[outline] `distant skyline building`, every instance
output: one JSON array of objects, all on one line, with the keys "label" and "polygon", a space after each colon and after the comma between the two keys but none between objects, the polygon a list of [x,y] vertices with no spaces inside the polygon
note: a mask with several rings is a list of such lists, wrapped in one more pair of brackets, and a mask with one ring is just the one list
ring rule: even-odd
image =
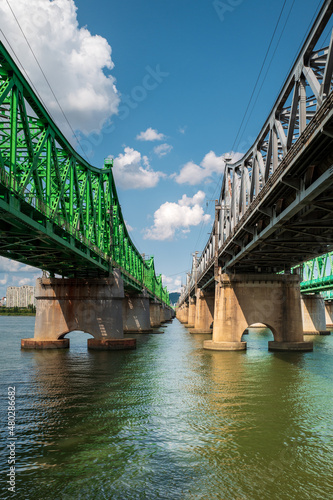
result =
[{"label": "distant skyline building", "polygon": [[24,285],[20,287],[8,286],[6,294],[6,307],[27,307],[30,305],[34,305],[35,301],[35,287],[28,285]]},{"label": "distant skyline building", "polygon": [[9,286],[8,288],[7,286],[6,297],[6,306],[9,307],[14,307],[18,305],[18,287]]}]

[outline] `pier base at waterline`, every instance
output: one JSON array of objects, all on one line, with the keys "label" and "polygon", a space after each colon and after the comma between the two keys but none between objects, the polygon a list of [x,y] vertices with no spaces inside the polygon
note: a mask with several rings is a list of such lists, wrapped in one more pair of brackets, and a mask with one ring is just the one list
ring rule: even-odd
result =
[{"label": "pier base at waterline", "polygon": [[302,319],[303,323],[303,331],[304,335],[329,335],[330,331],[326,329],[325,306],[325,302],[323,297],[319,294],[301,294]]},{"label": "pier base at waterline", "polygon": [[214,350],[246,350],[246,342],[241,340],[244,330],[251,325],[260,322],[267,326],[273,333],[274,341],[268,342],[268,349],[285,351],[289,350],[308,351],[313,349],[313,342],[304,342],[300,296],[300,278],[296,275],[276,275],[246,274],[234,275],[220,274],[216,282],[213,331],[212,341],[204,341],[203,348]]}]

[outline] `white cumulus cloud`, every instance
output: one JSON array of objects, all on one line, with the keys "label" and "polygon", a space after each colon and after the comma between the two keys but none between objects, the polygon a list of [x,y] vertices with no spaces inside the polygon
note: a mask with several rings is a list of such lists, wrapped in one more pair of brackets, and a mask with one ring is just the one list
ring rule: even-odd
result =
[{"label": "white cumulus cloud", "polygon": [[128,231],[128,232],[132,232],[134,229],[125,219],[124,223],[125,222],[126,227]]},{"label": "white cumulus cloud", "polygon": [[[191,161],[187,162],[180,170],[179,174],[172,174],[178,184],[187,184],[194,185],[202,183],[202,182],[211,180],[213,174],[222,174],[225,163],[224,159],[225,155],[217,156],[214,151],[209,151],[205,156],[199,165]],[[231,153],[231,159],[229,163],[235,162],[243,156],[241,153]]]},{"label": "white cumulus cloud", "polygon": [[174,238],[176,231],[183,233],[189,232],[191,226],[196,226],[202,222],[207,223],[210,221],[210,214],[205,214],[202,206],[205,196],[205,192],[199,191],[191,198],[184,195],[178,203],[172,202],[167,202],[163,204],[154,212],[154,223],[151,228],[146,228],[144,236],[145,239],[161,240],[170,240]]},{"label": "white cumulus cloud", "polygon": [[4,257],[0,256],[0,272],[15,272],[19,271],[22,265],[19,262],[7,259]]},{"label": "white cumulus cloud", "polygon": [[[93,130],[100,131],[106,119],[117,112],[120,99],[115,84],[115,79],[109,72],[114,66],[111,57],[111,48],[106,39],[98,35],[92,35],[86,27],[79,27],[74,0],[15,0],[10,3],[13,11],[35,54],[37,59],[45,74],[73,129],[81,129],[85,134]],[[63,132],[68,129],[66,122],[37,64],[6,1],[0,3],[0,12],[2,29],[33,83]],[[1,39],[8,48],[7,43],[1,34]]]},{"label": "white cumulus cloud", "polygon": [[166,176],[161,172],[155,171],[150,167],[148,159],[146,156],[142,156],[141,153],[129,147],[124,147],[124,153],[120,153],[114,160],[113,173],[117,187],[124,189],[142,189],[155,187],[161,178]]},{"label": "white cumulus cloud", "polygon": [[166,143],[164,143],[159,145],[154,148],[154,152],[157,156],[162,157],[170,153],[173,148],[174,147]]},{"label": "white cumulus cloud", "polygon": [[0,274],[2,275],[0,279],[0,297],[6,296],[6,290],[8,286],[21,286],[25,284],[35,285],[36,279],[42,275],[42,271],[38,269],[28,265],[23,264],[19,262],[0,256]]},{"label": "white cumulus cloud", "polygon": [[7,283],[8,279],[8,274],[5,274],[4,278],[2,279],[0,279],[0,285],[5,285]]},{"label": "white cumulus cloud", "polygon": [[29,285],[35,286],[34,285],[36,280],[33,278],[22,278],[18,280],[18,286]]},{"label": "white cumulus cloud", "polygon": [[35,273],[37,269],[36,268],[29,265],[26,265],[16,261],[0,256],[0,272],[19,273],[24,273],[28,272],[31,273]]},{"label": "white cumulus cloud", "polygon": [[162,281],[164,286],[167,286],[169,293],[172,292],[180,292],[181,290],[181,276],[172,277],[168,277],[162,274]]},{"label": "white cumulus cloud", "polygon": [[145,131],[140,132],[136,137],[137,140],[146,141],[160,141],[164,139],[165,139],[165,135],[162,133],[158,133],[158,131],[157,130],[150,127]]}]

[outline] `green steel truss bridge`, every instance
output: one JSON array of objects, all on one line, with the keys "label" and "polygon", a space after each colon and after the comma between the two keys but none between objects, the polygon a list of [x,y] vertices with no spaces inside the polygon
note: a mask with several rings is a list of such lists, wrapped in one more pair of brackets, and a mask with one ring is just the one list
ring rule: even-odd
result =
[{"label": "green steel truss bridge", "polygon": [[140,291],[145,287],[151,297],[169,305],[169,293],[163,285],[161,276],[156,276],[153,256],[148,261],[141,255],[131,240],[124,221],[112,172],[112,161],[106,161],[102,169],[93,167],[76,152],[55,124],[5,48],[0,41],[0,255],[48,271],[52,277],[56,274],[66,277],[92,277],[109,276],[114,268],[120,269],[126,291]]},{"label": "green steel truss bridge", "polygon": [[301,283],[301,289],[302,293],[314,293],[323,292],[323,295],[328,298],[333,298],[333,252],[328,253],[306,262],[303,265],[303,280]]}]

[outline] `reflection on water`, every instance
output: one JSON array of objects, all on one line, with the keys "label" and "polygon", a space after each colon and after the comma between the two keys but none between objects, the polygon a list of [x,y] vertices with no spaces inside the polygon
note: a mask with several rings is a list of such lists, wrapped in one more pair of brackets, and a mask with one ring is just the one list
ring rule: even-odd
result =
[{"label": "reflection on water", "polygon": [[[17,453],[16,498],[29,499],[197,499],[330,499],[333,485],[329,471],[332,465],[332,381],[333,343],[331,337],[314,337],[314,351],[307,353],[270,353],[266,347],[272,335],[265,329],[253,329],[246,337],[249,351],[231,352],[203,351],[202,342],[210,336],[190,334],[176,320],[165,328],[164,335],[137,335],[137,351],[117,352],[87,351],[86,343],[88,336],[82,333],[71,333],[71,350],[47,351],[20,351],[20,338],[33,336],[33,318],[1,317],[1,421],[5,422],[7,385],[15,385],[17,393]],[[6,429],[2,427],[2,456],[6,457]],[[1,498],[8,498],[4,480],[1,484]],[[8,468],[5,458],[1,461],[1,470],[6,473]]]}]

